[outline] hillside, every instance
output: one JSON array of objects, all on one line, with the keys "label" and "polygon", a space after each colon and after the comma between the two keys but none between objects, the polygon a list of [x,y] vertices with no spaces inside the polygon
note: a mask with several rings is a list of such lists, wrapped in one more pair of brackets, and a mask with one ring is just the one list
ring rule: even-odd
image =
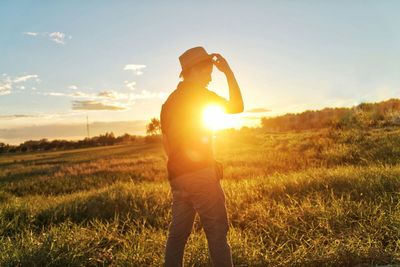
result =
[{"label": "hillside", "polygon": [[287,131],[296,130],[296,131],[313,129],[330,128],[376,128],[391,126],[396,126],[400,125],[400,99],[390,99],[385,101],[374,103],[362,103],[356,106],[349,108],[325,108],[321,110],[310,110],[295,114],[290,113],[280,116],[267,118],[266,116],[260,120],[263,128],[270,131]]},{"label": "hillside", "polygon": [[[225,167],[222,183],[225,192],[230,223],[229,240],[232,247],[234,263],[239,266],[346,266],[400,263],[398,239],[400,226],[399,192],[400,188],[400,131],[396,128],[379,129],[325,130],[268,134],[261,129],[225,130],[217,136],[216,155]],[[0,155],[0,266],[32,266],[33,261],[39,266],[109,266],[161,266],[168,224],[171,217],[170,204],[171,196],[166,178],[166,159],[160,143],[109,146],[61,151]],[[185,254],[185,263],[189,266],[209,266],[206,242],[198,217]]]}]

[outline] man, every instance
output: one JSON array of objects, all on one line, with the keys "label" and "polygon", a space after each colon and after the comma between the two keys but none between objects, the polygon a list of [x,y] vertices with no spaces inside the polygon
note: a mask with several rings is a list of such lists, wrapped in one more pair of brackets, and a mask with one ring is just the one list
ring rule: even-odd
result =
[{"label": "man", "polygon": [[[212,131],[205,126],[202,119],[204,108],[211,104],[219,105],[228,113],[242,113],[244,108],[241,92],[233,73],[225,59],[219,54],[208,54],[203,47],[195,47],[188,50],[179,57],[182,70],[180,75],[183,79],[162,106],[160,117],[164,148],[168,157],[167,170],[173,198],[172,207],[172,221],[169,226],[169,231],[165,254],[165,266],[182,266],[184,250],[188,238],[191,232],[196,212],[199,214],[201,223],[206,234],[210,255],[214,266],[232,266],[232,259],[230,247],[227,242],[228,222],[225,201],[225,196],[219,181],[222,174],[221,165],[215,161],[213,154]],[[211,79],[213,64],[226,75],[229,88],[229,101],[206,88]]]}]

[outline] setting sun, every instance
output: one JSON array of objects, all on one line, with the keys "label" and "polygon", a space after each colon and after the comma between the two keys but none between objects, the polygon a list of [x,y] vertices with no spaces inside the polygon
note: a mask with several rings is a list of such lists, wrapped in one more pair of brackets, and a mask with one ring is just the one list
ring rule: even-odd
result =
[{"label": "setting sun", "polygon": [[240,122],[238,119],[233,116],[229,114],[226,114],[222,106],[216,105],[209,105],[204,109],[203,114],[203,123],[205,127],[211,130],[220,130],[222,129],[235,127],[239,126]]}]

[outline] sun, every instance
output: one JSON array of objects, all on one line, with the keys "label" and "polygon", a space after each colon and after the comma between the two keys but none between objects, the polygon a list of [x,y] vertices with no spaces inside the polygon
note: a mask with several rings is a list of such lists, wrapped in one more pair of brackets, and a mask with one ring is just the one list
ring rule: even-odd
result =
[{"label": "sun", "polygon": [[235,119],[232,115],[226,114],[224,109],[222,106],[213,104],[214,105],[207,105],[203,111],[203,123],[205,127],[211,130],[215,131],[227,128],[232,128],[238,126],[239,122],[236,117],[236,121]]}]

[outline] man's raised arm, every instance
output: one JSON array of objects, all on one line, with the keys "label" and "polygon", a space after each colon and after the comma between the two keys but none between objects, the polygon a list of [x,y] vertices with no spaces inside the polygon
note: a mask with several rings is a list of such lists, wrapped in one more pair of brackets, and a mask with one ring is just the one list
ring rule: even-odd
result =
[{"label": "man's raised arm", "polygon": [[226,108],[226,112],[231,114],[236,113],[240,113],[244,111],[244,106],[242,97],[240,89],[232,70],[231,69],[226,60],[219,54],[214,53],[212,56],[217,59],[213,61],[215,66],[222,72],[224,73],[227,79],[228,84],[229,88],[229,100]]}]

